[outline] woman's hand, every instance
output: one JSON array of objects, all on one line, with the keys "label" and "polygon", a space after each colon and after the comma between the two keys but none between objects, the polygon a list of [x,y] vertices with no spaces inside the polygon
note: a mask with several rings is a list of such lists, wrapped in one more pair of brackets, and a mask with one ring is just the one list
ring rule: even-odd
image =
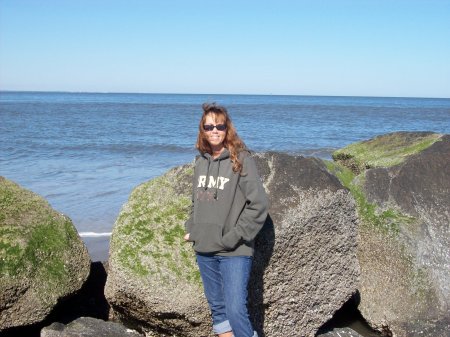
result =
[{"label": "woman's hand", "polygon": [[190,233],[186,233],[188,234],[185,234],[184,239],[185,241],[189,241]]}]

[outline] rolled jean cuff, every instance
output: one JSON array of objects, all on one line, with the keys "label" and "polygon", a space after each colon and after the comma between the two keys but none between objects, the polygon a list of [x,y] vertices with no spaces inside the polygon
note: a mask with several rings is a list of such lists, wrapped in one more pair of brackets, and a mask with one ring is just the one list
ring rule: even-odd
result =
[{"label": "rolled jean cuff", "polygon": [[228,320],[227,320],[220,323],[213,325],[213,329],[214,333],[219,334],[220,334],[231,331],[232,329],[230,324]]}]

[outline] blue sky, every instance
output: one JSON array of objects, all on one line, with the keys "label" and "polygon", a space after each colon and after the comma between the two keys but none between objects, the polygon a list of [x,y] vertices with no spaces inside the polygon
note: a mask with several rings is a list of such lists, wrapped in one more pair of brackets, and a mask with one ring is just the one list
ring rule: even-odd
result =
[{"label": "blue sky", "polygon": [[380,0],[330,1],[294,1],[210,0],[206,1],[71,0],[0,0],[0,90],[118,92],[276,94],[315,95],[437,97],[450,97],[450,1]]}]

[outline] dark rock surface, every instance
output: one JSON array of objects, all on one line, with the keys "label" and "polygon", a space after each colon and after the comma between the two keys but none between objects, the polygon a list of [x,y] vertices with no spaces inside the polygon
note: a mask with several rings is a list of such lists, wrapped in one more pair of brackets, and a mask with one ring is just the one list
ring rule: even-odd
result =
[{"label": "dark rock surface", "polygon": [[318,334],[317,337],[363,337],[355,331],[350,328],[336,328],[332,330],[322,334]]},{"label": "dark rock surface", "polygon": [[448,222],[448,218],[445,211],[450,205],[450,171],[449,167],[450,159],[450,135],[445,135],[438,141],[418,154],[411,156],[403,163],[393,167],[372,169],[367,171],[366,176],[365,190],[369,200],[376,202],[379,206],[384,207],[392,205],[399,207],[402,211],[412,216],[433,219],[433,222]]},{"label": "dark rock surface", "polygon": [[90,317],[82,317],[73,321],[67,325],[64,325],[60,323],[54,323],[49,326],[42,329],[40,337],[97,337],[101,336],[106,337],[142,337],[143,335],[134,330],[127,328],[121,324],[114,322],[109,322]]},{"label": "dark rock surface", "polygon": [[[274,337],[281,336],[313,336],[356,291],[359,271],[356,255],[356,216],[353,199],[334,176],[329,173],[323,163],[319,159],[298,157],[275,153],[266,153],[255,157],[271,202],[270,216],[256,240],[257,251],[250,283],[250,307],[252,319],[260,336]],[[203,294],[193,253],[189,246],[182,242],[183,226],[190,205],[192,166],[185,166],[170,171],[161,177],[139,186],[133,192],[115,224],[111,245],[106,295],[114,311],[114,317],[130,322],[147,331],[156,331],[162,334],[194,337],[211,335],[209,312]]]}]

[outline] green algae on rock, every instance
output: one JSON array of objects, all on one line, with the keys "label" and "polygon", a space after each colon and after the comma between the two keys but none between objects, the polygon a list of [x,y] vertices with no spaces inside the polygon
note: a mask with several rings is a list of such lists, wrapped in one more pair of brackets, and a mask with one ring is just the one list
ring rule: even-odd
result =
[{"label": "green algae on rock", "polygon": [[351,144],[334,152],[332,156],[334,160],[340,162],[345,166],[357,173],[367,168],[384,167],[388,167],[396,165],[404,161],[409,156],[418,153],[427,148],[440,139],[443,135],[429,132],[397,132],[379,136],[372,139]]},{"label": "green algae on rock", "polygon": [[[115,261],[123,268],[127,269],[137,276],[157,275],[168,281],[173,272],[180,277],[184,277],[188,280],[199,283],[199,274],[195,267],[195,259],[190,245],[185,243],[183,239],[184,233],[184,226],[191,204],[189,187],[177,186],[173,185],[184,180],[182,175],[189,175],[189,168],[183,170],[171,171],[164,176],[156,178],[135,188],[123,208],[116,222],[111,240],[111,250],[114,254]],[[166,275],[165,271],[170,271]]]},{"label": "green algae on rock", "polygon": [[377,229],[386,233],[387,234],[396,236],[399,231],[399,227],[401,223],[406,224],[412,224],[417,222],[417,218],[403,213],[397,209],[393,208],[381,209],[374,203],[370,202],[364,192],[365,171],[357,175],[350,169],[337,163],[324,160],[325,163],[329,171],[337,177],[341,182],[351,193],[356,202],[360,223],[360,225]]},{"label": "green algae on rock", "polygon": [[43,198],[0,176],[0,312],[0,329],[30,324],[43,320],[57,302],[81,288],[89,273],[90,261],[86,248],[80,239],[70,219],[52,209]]}]

